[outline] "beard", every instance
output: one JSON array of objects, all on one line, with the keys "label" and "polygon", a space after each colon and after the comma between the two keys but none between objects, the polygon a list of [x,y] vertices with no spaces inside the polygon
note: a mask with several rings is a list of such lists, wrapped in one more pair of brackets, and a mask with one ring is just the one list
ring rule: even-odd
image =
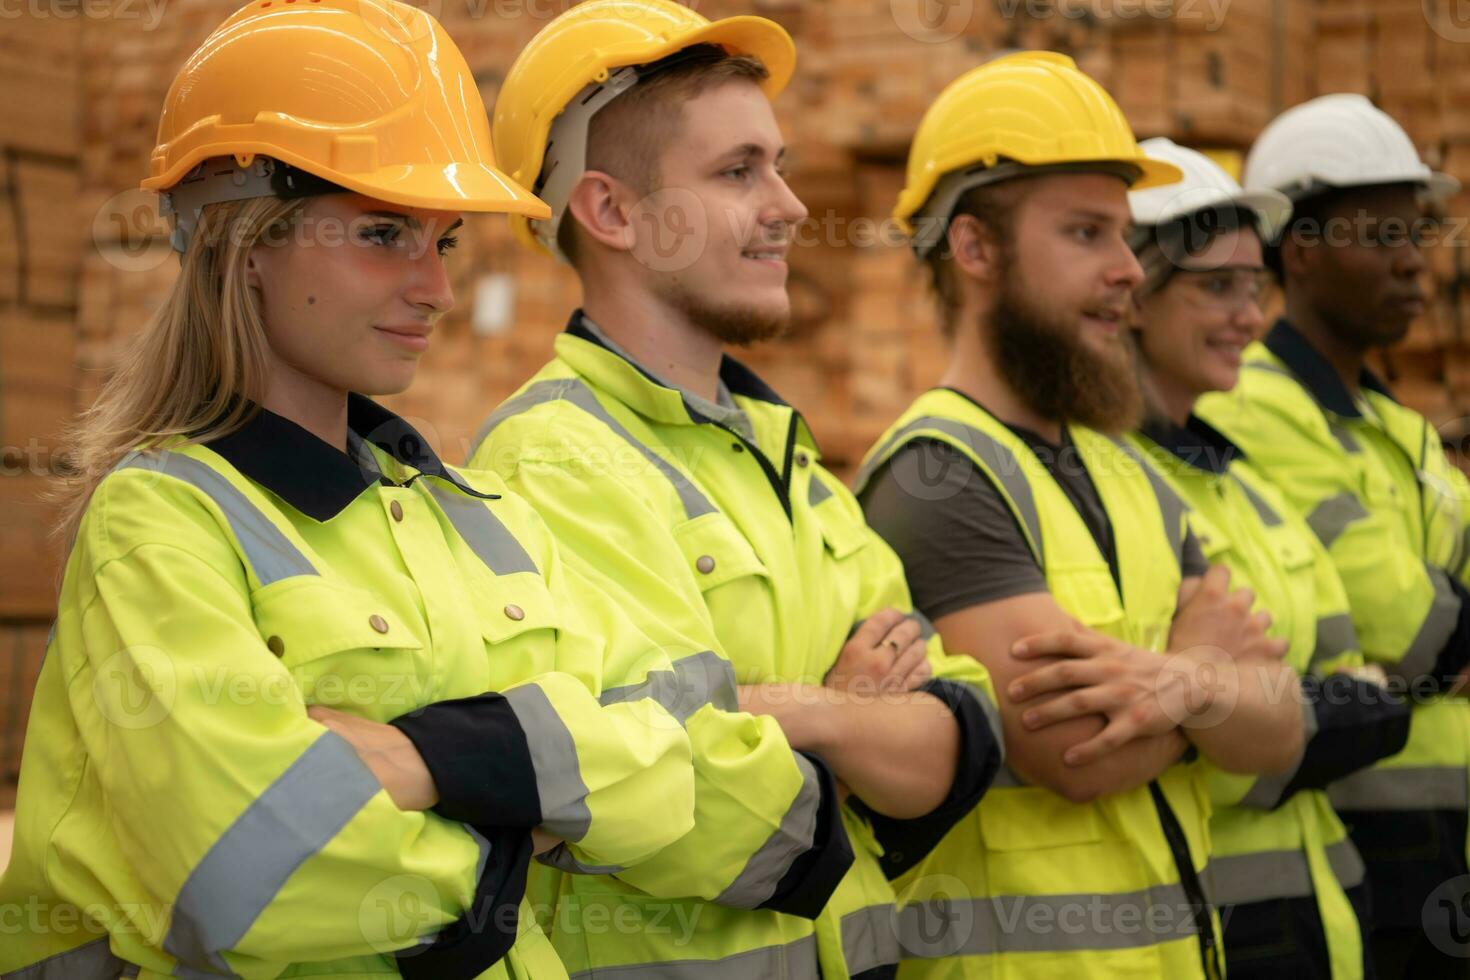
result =
[{"label": "beard", "polygon": [[1084,340],[1079,316],[1063,315],[1032,300],[1033,290],[1024,288],[1012,262],[1003,271],[1000,290],[988,322],[979,324],[982,340],[1015,393],[1039,416],[1060,423],[1075,423],[1115,437],[1140,425],[1144,402],[1137,381],[1136,350],[1127,330],[1121,327],[1108,349],[1098,350]]},{"label": "beard", "polygon": [[685,317],[724,344],[743,348],[758,342],[777,338],[788,328],[790,321],[790,308],[781,311],[766,310],[751,306],[725,305],[714,304],[676,284],[665,294],[665,301]]}]

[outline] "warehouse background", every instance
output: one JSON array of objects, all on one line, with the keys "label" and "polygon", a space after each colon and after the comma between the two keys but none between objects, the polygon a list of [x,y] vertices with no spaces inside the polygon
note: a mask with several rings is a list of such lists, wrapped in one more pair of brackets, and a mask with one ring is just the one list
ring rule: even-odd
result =
[{"label": "warehouse background", "polygon": [[[925,291],[907,255],[881,227],[902,183],[905,149],[923,109],[946,82],[997,51],[1047,47],[1070,54],[1116,96],[1140,137],[1163,135],[1234,161],[1273,114],[1318,93],[1362,92],[1404,124],[1428,161],[1470,183],[1470,24],[1463,0],[701,0],[689,3],[709,18],[752,12],[773,18],[793,32],[800,50],[796,78],[777,105],[791,152],[792,185],[813,213],[790,259],[796,316],[791,335],[747,356],[777,389],[805,411],[829,459],[844,472],[915,394],[938,376],[943,356]],[[177,67],[238,0],[0,0],[0,810],[18,766],[26,712],[53,610],[61,554],[47,532],[54,517],[40,495],[64,460],[57,431],[91,400],[123,345],[144,324],[177,273],[151,196],[132,190],[145,172],[160,106]],[[459,306],[437,333],[413,389],[391,404],[418,423],[447,459],[462,462],[481,418],[544,360],[575,299],[577,283],[565,270],[517,251],[501,219],[472,219],[452,262]],[[1433,305],[1383,366],[1403,399],[1431,417],[1456,447],[1470,415],[1466,231],[1452,219],[1432,253]],[[462,48],[490,105],[516,52],[571,0],[423,0]],[[1448,212],[1461,220],[1470,213],[1464,196]]]}]

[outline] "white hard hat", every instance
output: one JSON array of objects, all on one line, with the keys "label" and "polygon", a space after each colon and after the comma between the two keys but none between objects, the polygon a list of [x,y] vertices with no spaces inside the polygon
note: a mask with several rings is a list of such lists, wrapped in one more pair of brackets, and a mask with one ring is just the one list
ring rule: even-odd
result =
[{"label": "white hard hat", "polygon": [[1265,241],[1272,242],[1291,214],[1292,204],[1284,194],[1270,189],[1246,191],[1219,165],[1198,151],[1178,145],[1168,138],[1158,137],[1143,141],[1140,146],[1149,157],[1172,164],[1183,173],[1181,182],[1129,192],[1129,201],[1135,224],[1141,227],[1157,226],[1178,218],[1221,207],[1237,206],[1254,214],[1256,230]]},{"label": "white hard hat", "polygon": [[1250,190],[1277,189],[1297,201],[1327,189],[1398,183],[1414,183],[1423,186],[1437,202],[1457,192],[1461,184],[1453,177],[1432,171],[1422,160],[1405,130],[1362,95],[1342,93],[1322,96],[1286,110],[1267,125],[1254,144],[1245,163],[1243,184]]}]

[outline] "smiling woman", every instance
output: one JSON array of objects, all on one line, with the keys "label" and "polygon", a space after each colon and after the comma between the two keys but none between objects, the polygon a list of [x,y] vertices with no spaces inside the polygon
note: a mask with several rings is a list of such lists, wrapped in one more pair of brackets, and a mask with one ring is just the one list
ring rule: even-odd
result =
[{"label": "smiling woman", "polygon": [[[545,526],[494,477],[462,474],[443,464],[418,432],[369,398],[404,390],[453,296],[444,265],[463,211],[546,215],[544,204],[496,170],[485,112],[465,61],[434,18],[393,0],[252,1],[219,26],[185,65],[168,96],[146,186],[163,194],[182,268],[170,295],[73,433],[74,473],[63,488],[70,556],[31,714],[16,808],[15,856],[0,882],[0,909],[36,910],[0,947],[0,975],[75,980],[211,975],[565,980],[566,972],[522,905],[531,853],[553,848],[560,862],[604,869],[635,866],[690,830],[694,802],[689,739],[646,678],[671,669],[665,654],[563,564]],[[618,663],[621,694],[602,705],[604,663]]]}]

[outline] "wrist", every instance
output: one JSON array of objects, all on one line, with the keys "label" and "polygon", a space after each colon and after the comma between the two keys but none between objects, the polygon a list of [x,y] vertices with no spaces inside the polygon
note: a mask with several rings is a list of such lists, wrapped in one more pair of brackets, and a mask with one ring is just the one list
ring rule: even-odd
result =
[{"label": "wrist", "polygon": [[1214,715],[1215,710],[1236,680],[1232,676],[1236,668],[1230,654],[1211,646],[1197,646],[1170,656],[1168,669],[1184,683],[1182,710],[1179,725],[1186,730],[1196,727],[1212,727],[1219,721]]}]

